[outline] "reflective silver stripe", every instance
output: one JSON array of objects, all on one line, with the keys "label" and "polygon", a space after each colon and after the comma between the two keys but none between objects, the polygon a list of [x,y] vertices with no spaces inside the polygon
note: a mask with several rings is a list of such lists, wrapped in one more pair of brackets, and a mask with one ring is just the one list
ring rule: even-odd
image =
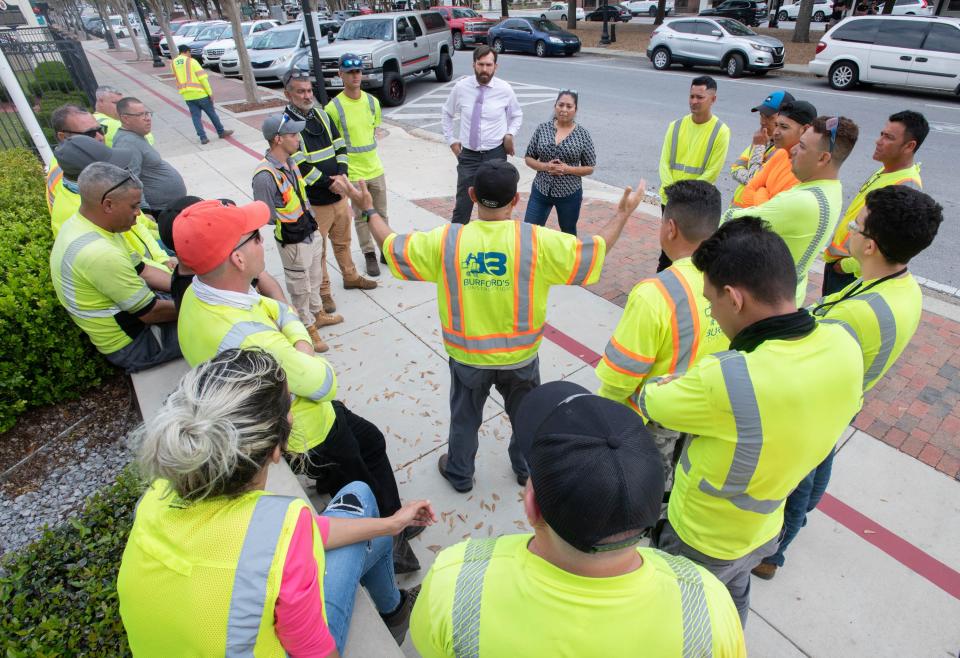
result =
[{"label": "reflective silver stripe", "polygon": [[641,412],[646,418],[650,419],[650,415],[646,407],[646,401],[645,397],[649,386],[660,378],[653,378],[645,384],[636,401],[637,406]]},{"label": "reflective silver stripe", "polygon": [[680,592],[683,633],[683,658],[700,658],[712,656],[712,628],[710,615],[701,575],[693,563],[686,558],[658,552],[676,576]]},{"label": "reflective silver stripe", "polygon": [[466,545],[463,563],[457,578],[452,609],[452,632],[453,650],[455,658],[480,658],[480,625],[481,605],[484,577],[495,547],[496,539],[471,540]]},{"label": "reflective silver stripe", "polygon": [[[375,134],[373,143],[359,147],[353,146],[348,130],[345,112],[339,96],[333,98],[333,103],[337,111],[341,127],[341,133],[345,142],[348,153],[361,153],[374,151],[377,147]],[[372,96],[367,94],[371,114],[374,120],[376,116],[374,102]]]},{"label": "reflective silver stripe", "polygon": [[816,254],[818,250],[818,245],[826,233],[832,228],[829,224],[830,220],[830,208],[825,194],[821,188],[810,188],[806,190],[813,194],[817,202],[819,215],[817,228],[814,236],[811,240],[797,264],[796,271],[799,282],[807,271],[813,258]]},{"label": "reflective silver stripe", "polygon": [[670,169],[676,171],[697,175],[703,174],[705,171],[716,140],[719,133],[724,124],[718,118],[708,140],[707,148],[700,168],[677,163],[677,152],[681,125],[684,119],[679,119],[674,122],[674,126],[671,140]]},{"label": "reflective silver stripe", "polygon": [[336,162],[339,164],[349,164],[349,159],[348,155],[344,154],[340,154],[336,156]]},{"label": "reflective silver stripe", "polygon": [[607,344],[603,356],[615,366],[635,375],[639,377],[645,376],[649,371],[653,364],[653,360],[643,360],[637,359],[625,353],[618,348],[611,339]]},{"label": "reflective silver stripe", "polygon": [[322,173],[319,169],[314,169],[304,177],[304,181],[306,185],[310,185],[318,181],[322,178]]},{"label": "reflective silver stripe", "polygon": [[447,230],[443,247],[442,259],[446,284],[449,291],[449,300],[450,310],[449,325],[453,331],[462,333],[461,314],[461,301],[459,295],[459,265],[457,251],[459,233],[463,225],[459,224],[451,224]]},{"label": "reflective silver stripe", "polygon": [[679,462],[685,472],[688,474],[691,468],[691,463],[688,454],[688,450],[691,440],[689,436],[685,434],[681,434],[681,438],[686,437],[683,446]]},{"label": "reflective silver stripe", "polygon": [[902,180],[895,184],[902,185],[914,189],[922,191],[922,186],[916,179],[910,178]]},{"label": "reflective silver stripe", "polygon": [[690,307],[690,302],[686,290],[677,273],[672,268],[660,272],[657,276],[669,295],[674,306],[678,335],[677,339],[678,351],[676,358],[677,368],[675,372],[684,372],[691,362],[695,338],[694,333],[694,319]]},{"label": "reflective silver stripe", "polygon": [[308,398],[314,401],[319,401],[328,395],[332,389],[335,379],[334,372],[329,364],[324,363],[325,372],[324,373],[324,383],[313,393],[308,396]]},{"label": "reflective silver stripe", "polygon": [[335,149],[346,149],[346,144],[342,137],[339,137],[333,140],[333,145]]},{"label": "reflective silver stripe", "polygon": [[335,149],[331,146],[314,151],[308,152],[306,154],[306,161],[312,164],[325,161],[335,156]]},{"label": "reflective silver stripe", "polygon": [[138,291],[126,299],[116,303],[124,311],[129,312],[142,306],[145,301],[148,301],[155,295],[145,283]]},{"label": "reflective silver stripe", "polygon": [[401,275],[408,280],[419,280],[419,278],[415,273],[410,264],[406,259],[404,253],[407,243],[410,238],[410,235],[397,235],[394,239],[391,245],[391,254]]},{"label": "reflective silver stripe", "polygon": [[838,258],[843,258],[849,256],[849,255],[845,250],[838,248],[832,243],[827,247],[827,253],[832,256],[836,256]]},{"label": "reflective silver stripe", "polygon": [[283,527],[287,509],[297,499],[283,496],[263,495],[258,498],[246,533],[234,577],[228,618],[226,648],[225,654],[228,658],[253,657],[264,610],[269,575]]},{"label": "reflective silver stripe", "polygon": [[241,347],[245,339],[251,335],[265,331],[276,331],[276,327],[272,327],[264,323],[252,321],[244,321],[234,324],[223,338],[220,343],[217,350],[217,355],[229,349],[236,349]]},{"label": "reflective silver stripe", "polygon": [[737,439],[733,459],[722,488],[717,489],[703,478],[699,484],[700,490],[710,495],[727,499],[740,509],[763,514],[770,514],[780,507],[784,500],[757,500],[745,492],[757,468],[763,443],[763,433],[760,413],[755,392],[743,354],[734,350],[714,354],[719,360],[737,430]]},{"label": "reflective silver stripe", "polygon": [[519,333],[528,331],[531,327],[531,303],[529,283],[533,275],[533,249],[534,234],[533,225],[524,222],[518,224],[520,231],[519,244],[516,245],[517,251],[516,256],[519,260],[519,268],[516,281],[513,283],[519,287],[517,296],[516,321],[515,331]]},{"label": "reflective silver stripe", "polygon": [[880,347],[874,359],[865,373],[863,383],[865,389],[879,378],[888,364],[896,343],[897,333],[895,316],[884,298],[878,293],[868,293],[861,296],[855,296],[851,299],[863,301],[867,303],[876,316],[880,333],[881,341]]},{"label": "reflective silver stripe", "polygon": [[576,272],[569,283],[572,285],[579,285],[584,283],[587,279],[590,273],[593,262],[596,243],[592,237],[589,242],[583,242],[581,249],[581,258]]},{"label": "reflective silver stripe", "polygon": [[278,303],[279,310],[278,325],[281,330],[289,323],[295,321],[299,321],[298,315],[292,311],[292,309],[284,303]]},{"label": "reflective silver stripe", "polygon": [[301,151],[299,151],[290,156],[290,157],[295,164],[300,164],[306,161],[306,155]]},{"label": "reflective silver stripe", "polygon": [[841,326],[853,339],[857,341],[858,345],[860,344],[860,340],[853,327],[846,322],[842,320],[836,319],[825,319],[820,321],[820,324],[833,324]]},{"label": "reflective silver stripe", "polygon": [[67,311],[78,318],[89,319],[113,317],[122,310],[128,312],[141,306],[154,295],[145,283],[136,293],[112,306],[102,309],[82,309],[76,298],[76,288],[74,280],[74,262],[83,249],[103,238],[95,232],[88,232],[79,237],[69,244],[63,255],[60,268],[60,277],[61,291]]},{"label": "reflective silver stripe", "polygon": [[531,333],[518,336],[511,336],[480,338],[466,337],[452,333],[444,328],[443,333],[444,341],[457,348],[472,351],[502,350],[519,349],[535,346],[542,338],[543,329]]}]

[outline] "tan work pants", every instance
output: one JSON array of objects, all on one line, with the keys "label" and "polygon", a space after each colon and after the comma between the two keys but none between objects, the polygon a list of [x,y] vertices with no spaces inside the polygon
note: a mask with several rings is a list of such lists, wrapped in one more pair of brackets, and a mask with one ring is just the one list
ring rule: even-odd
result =
[{"label": "tan work pants", "polygon": [[[383,219],[387,222],[387,190],[384,174],[366,181],[366,185],[371,194],[374,208]],[[371,234],[368,222],[361,218],[361,214],[366,208],[353,207],[355,229],[360,247],[364,254],[376,252],[375,242]]]},{"label": "tan work pants", "polygon": [[334,256],[340,268],[343,280],[348,281],[355,280],[359,275],[357,271],[350,252],[351,237],[350,224],[350,211],[346,199],[342,199],[336,203],[328,205],[311,205],[312,209],[317,222],[320,233],[323,237],[322,264],[322,283],[319,291],[323,295],[330,295],[330,282],[326,262],[326,243],[328,238],[331,243]]},{"label": "tan work pants", "polygon": [[286,286],[292,305],[296,310],[302,323],[308,327],[314,323],[318,314],[322,313],[321,288],[325,273],[324,252],[324,241],[319,231],[314,231],[311,243],[277,244],[283,267]]}]

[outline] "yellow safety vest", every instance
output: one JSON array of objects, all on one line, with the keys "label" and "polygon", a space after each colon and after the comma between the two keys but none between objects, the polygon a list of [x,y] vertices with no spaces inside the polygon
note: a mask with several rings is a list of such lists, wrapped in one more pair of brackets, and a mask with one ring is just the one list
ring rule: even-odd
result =
[{"label": "yellow safety vest", "polygon": [[848,223],[856,218],[864,207],[866,197],[871,191],[892,185],[905,185],[922,191],[922,180],[920,174],[920,164],[916,163],[909,167],[901,170],[885,173],[882,167],[875,172],[861,187],[837,225],[830,244],[823,252],[823,258],[828,263],[850,257],[848,245],[849,237]]},{"label": "yellow safety vest", "polygon": [[703,296],[703,276],[688,257],[674,261],[671,267],[636,285],[630,294],[623,315],[605,349],[603,357],[596,367],[596,374],[601,383],[598,395],[626,404],[639,413],[637,402],[641,390],[650,378],[686,372],[705,355],[729,349],[729,341],[710,314],[710,305]]},{"label": "yellow safety vest", "polygon": [[[262,172],[268,172],[276,183],[283,200],[283,205],[276,210],[278,220],[275,226],[275,237],[277,241],[283,243],[300,241],[286,239],[286,229],[291,225],[297,225],[306,213],[308,222],[312,219],[305,204],[306,194],[305,182],[296,166],[288,169],[295,177],[297,189],[290,183],[289,179],[268,160],[265,158],[258,163],[253,175],[255,177]],[[317,229],[315,222],[311,226],[310,233]]]},{"label": "yellow safety vest", "polygon": [[50,163],[49,170],[46,177],[46,198],[48,206],[48,212],[52,212],[53,206],[57,195],[62,188],[62,182],[63,172],[57,163],[56,159],[52,158]]},{"label": "yellow safety vest", "polygon": [[[150,657],[235,655],[286,656],[274,628],[274,612],[290,542],[302,510],[309,509],[304,500],[256,491],[187,504],[171,491],[168,482],[159,479],[150,487],[137,506],[133,526],[122,558],[117,583],[120,613],[133,655]],[[318,583],[322,597],[325,562],[321,536],[316,524],[311,522]]]},{"label": "yellow safety vest", "polygon": [[287,305],[263,296],[249,309],[217,304],[209,304],[198,299],[192,285],[183,296],[178,319],[178,335],[182,353],[189,365],[195,366],[228,349],[259,348],[275,357],[286,374],[289,388],[294,397],[291,409],[294,420],[288,448],[293,452],[304,453],[323,442],[333,425],[335,414],[331,401],[335,398],[337,390],[336,376],[330,365],[319,355],[310,356],[297,351],[293,346],[299,341],[311,342],[310,336],[294,310]]},{"label": "yellow safety vest", "polygon": [[[351,181],[373,179],[383,174],[384,168],[377,153],[376,126],[380,124],[380,108],[376,100],[371,94],[361,91],[361,98],[356,101],[347,98],[345,107],[343,94],[336,96],[325,108],[327,113],[336,124],[346,145],[349,163],[349,177]],[[363,97],[366,97],[367,107],[363,107]],[[351,127],[351,123],[354,130],[351,135]]]},{"label": "yellow safety vest", "polygon": [[185,100],[194,100],[204,98],[210,95],[209,90],[209,84],[206,80],[207,75],[200,64],[190,57],[185,55],[180,55],[172,61],[171,66],[176,82],[178,90]]},{"label": "yellow safety vest", "polygon": [[767,340],[750,353],[732,350],[707,356],[681,377],[662,384],[645,386],[638,401],[641,413],[668,428],[693,435],[681,453],[667,515],[679,538],[700,552],[721,560],[736,560],[775,538],[782,528],[785,500],[799,482],[826,458],[862,403],[863,358],[855,340],[840,326],[820,323],[808,335],[792,340]]},{"label": "yellow safety vest", "polygon": [[672,182],[689,179],[696,179],[714,183],[719,175],[729,147],[730,130],[718,117],[714,116],[702,125],[693,122],[692,115],[688,115],[669,124],[664,145],[662,149],[659,169],[661,176],[661,187],[660,192],[662,203],[666,203],[665,188]]},{"label": "yellow safety vest", "polygon": [[432,281],[437,284],[439,312],[445,349],[452,358],[464,364],[482,367],[500,367],[521,364],[535,358],[544,330],[548,294],[550,286],[591,284],[599,279],[607,245],[597,236],[584,243],[571,235],[513,220],[480,221],[466,225],[448,224],[427,232],[388,236],[382,250],[393,275],[404,280]]},{"label": "yellow safety vest", "polygon": [[[337,163],[348,164],[348,155],[345,153],[338,155],[335,150],[345,148],[345,140],[341,137],[333,138],[330,123],[330,118],[324,110],[315,107],[312,111],[323,126],[328,138],[330,145],[312,151],[308,150],[307,144],[309,140],[303,138],[304,133],[310,134],[305,130],[301,135],[301,150],[291,156],[294,163],[301,167],[304,163],[314,165],[335,157]],[[324,173],[318,168],[314,167],[302,178],[307,186],[312,185],[321,179]]]}]

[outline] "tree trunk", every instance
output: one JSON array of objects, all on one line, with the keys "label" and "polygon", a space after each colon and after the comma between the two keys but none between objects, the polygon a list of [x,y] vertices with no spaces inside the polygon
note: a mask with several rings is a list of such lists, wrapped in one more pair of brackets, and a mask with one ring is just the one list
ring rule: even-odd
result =
[{"label": "tree trunk", "polygon": [[234,40],[237,50],[240,69],[247,103],[259,103],[256,83],[245,42],[242,35],[240,11],[237,0],[223,0],[223,6],[226,11],[228,19],[232,26],[232,31],[235,36]]},{"label": "tree trunk", "polygon": [[220,19],[224,19],[224,13],[221,5],[219,0],[212,0],[213,4],[214,4],[215,10],[218,15]]},{"label": "tree trunk", "polygon": [[119,42],[113,29],[109,17],[109,11],[100,0],[94,0],[98,12],[104,24],[109,49],[115,49],[119,46]]},{"label": "tree trunk", "polygon": [[211,20],[211,15],[209,10],[208,3],[204,0],[199,0],[200,2],[201,8],[204,13],[206,20]]},{"label": "tree trunk", "polygon": [[130,8],[124,0],[119,9],[120,9],[121,18],[133,45],[136,55],[136,60],[139,61],[144,59],[143,51],[139,39],[142,38],[135,35],[133,28],[129,20],[129,12]]},{"label": "tree trunk", "polygon": [[501,16],[505,18],[509,17],[509,0],[501,0]]},{"label": "tree trunk", "polygon": [[801,0],[794,32],[791,42],[798,43],[809,43],[810,39],[810,23],[813,4],[813,0]]},{"label": "tree trunk", "polygon": [[169,17],[172,4],[168,4],[168,0],[145,0],[153,12],[158,22],[167,42],[169,51],[171,54],[171,59],[176,56],[177,48],[174,39],[172,30],[170,26]]},{"label": "tree trunk", "polygon": [[885,0],[881,14],[885,15],[892,14],[895,4],[895,0]]},{"label": "tree trunk", "polygon": [[655,27],[662,24],[666,15],[666,0],[659,0],[657,8],[656,16],[654,22]]}]

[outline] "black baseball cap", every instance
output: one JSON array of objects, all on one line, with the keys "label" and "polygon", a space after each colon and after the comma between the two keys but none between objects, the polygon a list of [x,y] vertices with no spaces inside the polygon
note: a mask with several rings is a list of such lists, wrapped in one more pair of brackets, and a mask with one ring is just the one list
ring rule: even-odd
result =
[{"label": "black baseball cap", "polygon": [[[562,539],[581,552],[592,553],[621,549],[636,543],[646,529],[651,527],[659,520],[664,489],[664,474],[660,453],[637,414],[625,405],[592,394],[583,387],[568,381],[556,381],[539,386],[528,394],[520,404],[514,428],[519,447],[527,462],[537,503],[546,522]],[[604,543],[609,537],[626,534],[625,538],[612,543]]]},{"label": "black baseball cap", "polygon": [[751,112],[760,112],[763,116],[768,117],[779,112],[782,105],[788,102],[793,102],[794,98],[790,93],[783,90],[778,90],[769,95],[757,106],[752,108]]},{"label": "black baseball cap", "polygon": [[505,161],[489,161],[481,164],[475,175],[473,187],[478,202],[485,207],[493,209],[501,208],[509,205],[516,195],[519,176],[517,169],[511,164]]},{"label": "black baseball cap", "polygon": [[190,206],[203,200],[202,198],[194,196],[184,196],[170,204],[167,208],[158,213],[156,220],[158,228],[158,232],[162,243],[171,250],[176,251],[173,236],[173,224],[176,217],[185,209]]},{"label": "black baseball cap", "polygon": [[816,107],[807,101],[795,101],[783,103],[780,108],[779,114],[788,118],[802,125],[811,125],[818,115]]},{"label": "black baseball cap", "polygon": [[134,157],[134,153],[130,150],[124,149],[114,149],[95,139],[85,135],[74,135],[58,145],[54,152],[58,164],[61,168],[66,179],[76,182],[79,176],[88,165],[97,162],[107,162],[124,169],[130,165]]}]

